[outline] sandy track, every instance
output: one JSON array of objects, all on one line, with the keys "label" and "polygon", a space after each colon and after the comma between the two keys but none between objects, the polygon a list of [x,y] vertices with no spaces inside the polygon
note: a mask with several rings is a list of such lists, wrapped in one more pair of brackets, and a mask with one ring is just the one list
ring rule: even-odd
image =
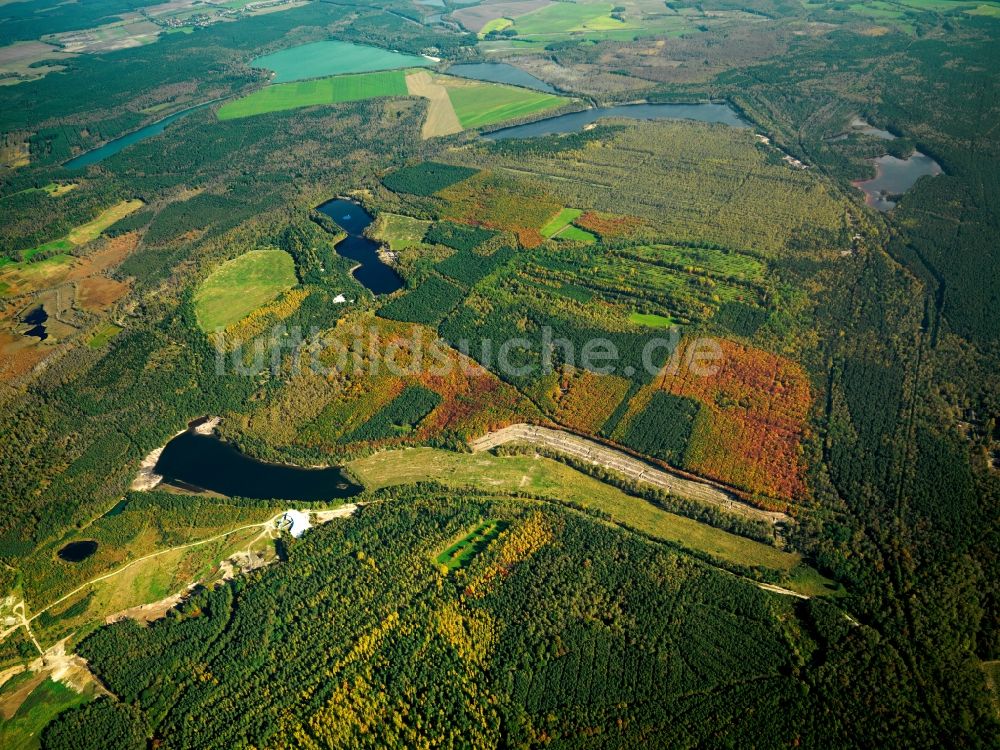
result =
[{"label": "sandy track", "polygon": [[445,87],[435,82],[429,73],[424,70],[406,75],[407,88],[410,95],[424,97],[429,101],[427,118],[422,127],[422,138],[426,139],[460,132],[463,130]]},{"label": "sandy track", "polygon": [[490,433],[470,443],[473,451],[489,450],[503,444],[513,442],[524,442],[540,446],[589,463],[611,469],[629,478],[656,486],[682,497],[712,504],[743,515],[773,523],[788,523],[791,519],[784,513],[761,510],[718,488],[706,483],[680,477],[652,466],[625,453],[580,436],[557,430],[521,423]]}]

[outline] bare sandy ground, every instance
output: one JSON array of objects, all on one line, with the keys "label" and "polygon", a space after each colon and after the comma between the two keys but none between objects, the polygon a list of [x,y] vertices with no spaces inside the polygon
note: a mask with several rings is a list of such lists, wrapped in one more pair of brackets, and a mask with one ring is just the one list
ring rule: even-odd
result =
[{"label": "bare sandy ground", "polygon": [[428,99],[429,103],[427,118],[422,128],[422,135],[423,139],[457,133],[463,130],[445,87],[435,81],[427,71],[419,71],[406,76],[406,82],[409,93],[414,96],[419,96]]}]

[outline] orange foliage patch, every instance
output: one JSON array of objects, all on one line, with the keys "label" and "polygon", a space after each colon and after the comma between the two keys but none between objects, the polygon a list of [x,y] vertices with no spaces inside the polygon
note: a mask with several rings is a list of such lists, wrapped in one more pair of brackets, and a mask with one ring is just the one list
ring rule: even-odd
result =
[{"label": "orange foliage patch", "polygon": [[573,429],[583,432],[596,433],[607,420],[624,397],[629,389],[629,381],[623,377],[596,374],[588,370],[580,370],[563,373],[553,399],[556,405],[554,417],[557,421]]},{"label": "orange foliage patch", "polygon": [[521,245],[527,248],[539,247],[544,240],[539,230],[563,206],[548,195],[543,187],[531,181],[483,172],[437,193],[448,202],[444,210],[444,218],[460,223],[500,230],[515,232]]},{"label": "orange foliage patch", "polygon": [[103,276],[95,276],[81,280],[77,285],[77,298],[81,307],[87,310],[101,310],[108,307],[126,294],[130,287],[130,283],[117,281]]},{"label": "orange foliage patch", "polygon": [[[377,360],[372,361],[370,344],[366,344],[365,358],[356,369],[352,362],[340,378],[342,390],[339,401],[326,409],[331,414],[350,414],[339,421],[346,431],[361,424],[410,385],[422,385],[441,396],[441,403],[422,420],[418,428],[408,435],[377,441],[380,446],[424,441],[447,433],[468,439],[537,415],[537,409],[515,389],[438,339],[434,331],[419,325],[374,319],[374,326],[365,334],[367,343],[373,335],[377,340]],[[348,342],[355,333],[352,328],[345,326],[342,341]]]},{"label": "orange foliage patch", "polygon": [[135,250],[138,244],[139,238],[137,233],[133,232],[107,239],[99,250],[84,257],[72,268],[66,280],[78,280],[94,274],[101,273],[117,266],[130,254]]},{"label": "orange foliage patch", "polygon": [[602,237],[633,237],[637,232],[646,226],[640,218],[629,216],[623,216],[592,211],[586,211],[573,223]]},{"label": "orange foliage patch", "polygon": [[0,381],[9,381],[29,373],[33,367],[54,351],[51,347],[45,347],[39,344],[38,339],[16,333],[0,332]]},{"label": "orange foliage patch", "polygon": [[696,374],[683,364],[665,370],[658,386],[675,395],[696,399],[702,405],[684,458],[688,469],[755,492],[786,500],[804,497],[807,492],[802,476],[801,445],[811,400],[809,381],[803,369],[793,361],[767,352],[730,341],[721,341],[722,357],[714,374]]}]

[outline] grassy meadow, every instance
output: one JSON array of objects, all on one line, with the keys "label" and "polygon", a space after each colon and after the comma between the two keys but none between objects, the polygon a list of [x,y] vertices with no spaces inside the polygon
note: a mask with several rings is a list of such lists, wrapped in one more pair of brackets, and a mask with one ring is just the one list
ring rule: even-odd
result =
[{"label": "grassy meadow", "polygon": [[347,469],[370,490],[431,480],[455,487],[475,487],[485,492],[525,492],[609,514],[613,521],[655,538],[715,557],[725,562],[769,568],[790,577],[790,586],[807,594],[830,593],[825,587],[826,580],[803,564],[800,554],[787,552],[666,511],[556,461],[530,456],[512,456],[498,457],[488,453],[464,454],[430,448],[414,448],[380,453],[347,463]]},{"label": "grassy meadow", "polygon": [[254,310],[269,302],[297,283],[293,259],[282,250],[270,249],[249,252],[223,264],[204,280],[194,297],[195,308],[199,325],[207,333],[228,326],[240,320]]}]

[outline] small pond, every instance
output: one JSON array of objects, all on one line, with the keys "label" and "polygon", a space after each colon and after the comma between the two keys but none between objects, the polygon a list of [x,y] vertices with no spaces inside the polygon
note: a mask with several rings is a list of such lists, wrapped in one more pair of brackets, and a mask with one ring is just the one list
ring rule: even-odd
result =
[{"label": "small pond", "polygon": [[274,82],[287,82],[336,75],[432,65],[432,61],[419,56],[392,51],[376,47],[332,40],[328,40],[300,45],[259,57],[251,61],[250,66],[274,71]]},{"label": "small pond", "polygon": [[190,429],[173,438],[164,448],[154,469],[165,481],[197,489],[246,498],[315,501],[345,498],[358,494],[362,488],[349,480],[340,468],[334,467],[314,469],[261,462],[244,455],[233,446],[215,436],[198,434]]},{"label": "small pond", "polygon": [[612,117],[647,120],[691,120],[723,124],[740,128],[749,127],[749,123],[726,103],[695,103],[691,104],[637,104],[595,108],[544,119],[522,125],[502,129],[483,135],[488,139],[528,138],[554,134],[576,132],[599,119]]},{"label": "small pond", "polygon": [[352,272],[357,281],[375,294],[386,294],[396,291],[404,286],[403,278],[390,266],[383,262],[378,253],[379,245],[362,234],[374,218],[356,201],[343,198],[337,198],[318,206],[317,210],[327,215],[349,235],[335,246],[335,250],[342,256],[357,261],[359,265]]},{"label": "small pond", "polygon": [[520,86],[548,93],[558,93],[554,87],[521,69],[505,63],[470,63],[453,65],[448,68],[447,73],[457,76],[479,80]]},{"label": "small pond", "polygon": [[22,318],[21,322],[32,327],[25,331],[24,335],[38,338],[40,340],[45,340],[48,336],[45,324],[49,317],[42,305],[33,309]]},{"label": "small pond", "polygon": [[159,134],[163,132],[170,124],[196,111],[220,100],[207,101],[181,110],[137,130],[112,140],[101,146],[86,152],[64,163],[63,167],[67,169],[81,169],[100,162],[120,152],[129,146]]},{"label": "small pond", "polygon": [[57,554],[60,559],[67,562],[76,563],[83,561],[93,555],[98,550],[98,542],[91,540],[83,540],[69,543],[59,550]]},{"label": "small pond", "polygon": [[906,159],[899,159],[890,155],[885,155],[873,160],[877,171],[876,177],[870,180],[856,182],[852,183],[866,194],[866,203],[880,211],[887,211],[895,207],[899,198],[913,186],[921,177],[939,175],[943,173],[941,166],[932,158],[919,152],[915,152]]}]

